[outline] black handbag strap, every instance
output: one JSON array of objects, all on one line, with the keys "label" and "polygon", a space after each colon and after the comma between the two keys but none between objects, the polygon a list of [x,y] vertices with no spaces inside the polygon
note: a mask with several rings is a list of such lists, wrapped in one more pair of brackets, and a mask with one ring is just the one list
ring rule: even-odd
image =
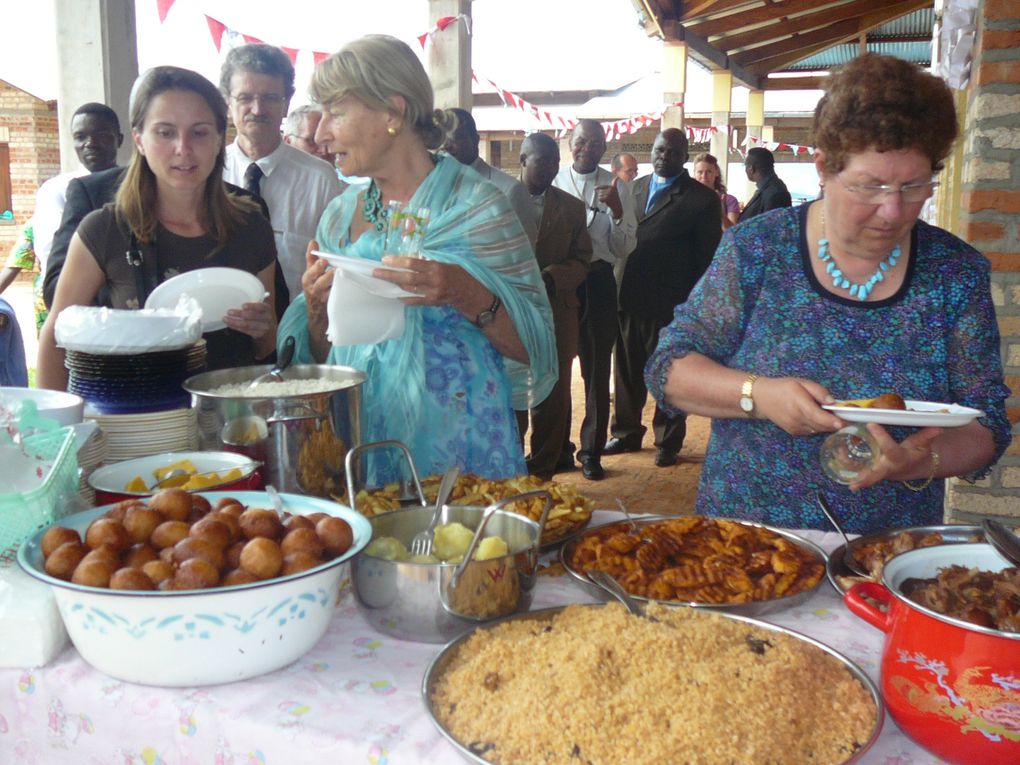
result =
[{"label": "black handbag strap", "polygon": [[130,236],[130,246],[126,253],[126,258],[128,263],[132,268],[136,290],[136,294],[138,302],[138,309],[143,308],[149,292],[146,285],[144,270],[145,261],[141,247],[133,231]]}]

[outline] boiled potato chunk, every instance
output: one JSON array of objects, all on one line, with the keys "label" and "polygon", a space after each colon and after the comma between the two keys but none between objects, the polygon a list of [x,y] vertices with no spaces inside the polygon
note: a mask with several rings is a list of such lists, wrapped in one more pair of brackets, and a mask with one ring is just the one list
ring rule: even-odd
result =
[{"label": "boiled potato chunk", "polygon": [[413,555],[408,558],[408,562],[412,563],[429,564],[437,564],[441,563],[440,559],[433,555],[430,554],[426,555]]},{"label": "boiled potato chunk", "polygon": [[474,560],[486,560],[501,557],[508,554],[508,544],[500,537],[497,536],[493,537],[487,537],[480,542],[474,555]]},{"label": "boiled potato chunk", "polygon": [[408,559],[409,555],[407,548],[401,541],[393,537],[386,536],[382,536],[371,541],[364,551],[366,555],[384,560],[397,561],[403,561]]},{"label": "boiled potato chunk", "polygon": [[475,533],[458,522],[437,526],[434,532],[433,549],[434,554],[441,559],[448,562],[453,558],[458,557],[462,558],[466,552]]}]

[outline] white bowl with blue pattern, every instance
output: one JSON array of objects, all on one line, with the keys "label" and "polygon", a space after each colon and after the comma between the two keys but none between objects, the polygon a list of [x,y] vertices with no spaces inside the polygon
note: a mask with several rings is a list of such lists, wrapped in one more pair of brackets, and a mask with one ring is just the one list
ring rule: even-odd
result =
[{"label": "white bowl with blue pattern", "polygon": [[[41,544],[44,528],[19,548],[18,561],[27,574],[51,585],[67,631],[82,657],[97,669],[117,679],[147,685],[187,687],[239,681],[285,667],[309,651],[326,632],[335,610],[345,562],[369,544],[372,532],[368,520],[347,507],[323,499],[283,493],[285,509],[292,514],[324,513],[342,518],[352,527],[353,544],[345,554],[304,572],[257,583],[192,591],[117,591],[79,585],[49,576],[44,570]],[[265,492],[238,491],[234,492],[200,492],[213,504],[223,497],[234,497],[246,506],[273,507]],[[84,532],[90,523],[113,506],[108,505],[62,518],[57,524]]]}]

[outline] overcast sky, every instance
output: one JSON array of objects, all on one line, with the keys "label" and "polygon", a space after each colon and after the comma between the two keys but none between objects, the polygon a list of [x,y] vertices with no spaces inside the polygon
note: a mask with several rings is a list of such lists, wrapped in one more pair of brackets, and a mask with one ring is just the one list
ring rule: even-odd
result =
[{"label": "overcast sky", "polygon": [[[640,30],[632,0],[473,0],[473,70],[511,91],[582,89],[614,89],[657,70],[662,59],[660,43]],[[176,0],[163,24],[159,24],[155,0],[136,0],[136,14],[140,70],[164,62],[196,69],[216,82],[221,59],[212,42],[204,16],[213,17],[229,27],[272,43],[305,51],[297,61],[299,91],[293,105],[304,102],[304,86],[311,72],[311,51],[333,52],[349,40],[371,32],[386,32],[414,44],[415,37],[429,29],[426,0],[373,0],[367,4],[350,0]],[[56,51],[52,0],[0,0],[9,21],[0,31],[0,78],[47,100],[56,97]],[[702,112],[710,110],[710,77],[692,61],[688,69],[687,111]],[[767,94],[767,111],[812,110],[818,93],[796,94]],[[736,88],[733,97],[733,111],[745,110],[747,90]],[[658,109],[661,103],[649,103],[646,111]]]}]

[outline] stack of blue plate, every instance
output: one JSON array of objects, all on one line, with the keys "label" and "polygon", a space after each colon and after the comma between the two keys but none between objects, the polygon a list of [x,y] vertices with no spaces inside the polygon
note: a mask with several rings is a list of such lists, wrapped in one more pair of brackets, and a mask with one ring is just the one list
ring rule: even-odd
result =
[{"label": "stack of blue plate", "polygon": [[181,349],[122,355],[104,355],[67,350],[64,362],[69,371],[68,391],[79,395],[97,411],[106,414],[150,412],[175,409],[189,406],[190,394],[182,388],[183,380],[206,369],[206,347],[204,339],[194,345]]}]

